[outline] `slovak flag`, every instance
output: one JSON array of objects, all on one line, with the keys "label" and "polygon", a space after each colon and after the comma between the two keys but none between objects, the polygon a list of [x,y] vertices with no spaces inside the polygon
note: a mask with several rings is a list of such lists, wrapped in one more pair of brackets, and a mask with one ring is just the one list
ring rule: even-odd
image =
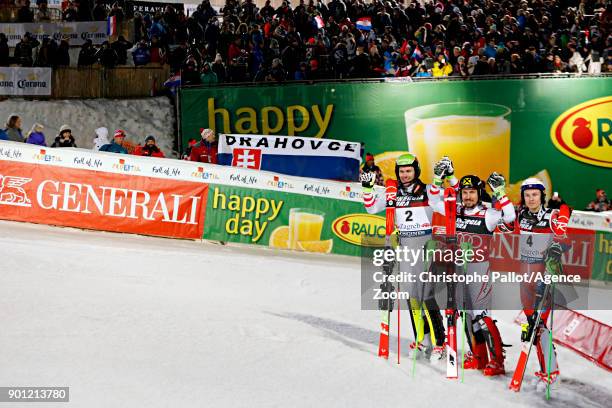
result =
[{"label": "slovak flag", "polygon": [[357,29],[365,31],[370,31],[372,28],[371,17],[361,17],[363,18],[359,18],[356,22],[356,25]]},{"label": "slovak flag", "polygon": [[323,20],[321,16],[319,15],[318,15],[314,17],[314,18],[316,22],[318,30],[319,29],[324,28],[325,25]]},{"label": "slovak flag", "polygon": [[117,32],[117,23],[116,16],[111,16],[107,18],[107,34],[108,36],[112,36],[116,34]]}]

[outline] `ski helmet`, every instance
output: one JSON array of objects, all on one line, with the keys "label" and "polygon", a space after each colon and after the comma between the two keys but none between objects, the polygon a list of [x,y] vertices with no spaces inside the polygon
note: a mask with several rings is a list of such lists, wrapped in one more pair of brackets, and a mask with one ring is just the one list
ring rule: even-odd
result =
[{"label": "ski helmet", "polygon": [[536,178],[526,178],[521,185],[521,205],[524,205],[525,202],[524,197],[524,190],[536,189],[541,191],[541,202],[543,206],[545,203],[545,186],[542,181]]},{"label": "ski helmet", "polygon": [[473,175],[466,175],[460,179],[459,186],[459,191],[469,188],[477,190],[478,202],[482,201],[483,196],[484,184],[481,179],[477,176]]},{"label": "ski helmet", "polygon": [[399,168],[407,166],[413,167],[415,172],[415,180],[419,178],[421,172],[420,167],[418,160],[416,156],[410,153],[400,155],[396,160],[395,167],[395,173],[397,180],[400,180],[399,175]]}]

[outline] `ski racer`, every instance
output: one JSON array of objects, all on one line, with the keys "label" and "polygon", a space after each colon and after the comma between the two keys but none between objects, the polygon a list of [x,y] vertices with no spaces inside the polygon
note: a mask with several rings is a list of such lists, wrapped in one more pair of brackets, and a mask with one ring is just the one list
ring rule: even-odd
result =
[{"label": "ski racer", "polygon": [[[434,179],[439,182],[429,185],[424,184],[420,178],[421,171],[417,157],[409,153],[398,157],[395,164],[395,173],[398,183],[398,187],[395,210],[395,223],[400,246],[416,251],[422,251],[432,236],[432,216],[434,212],[443,212],[444,208],[440,187],[442,183],[441,174],[446,167],[440,160],[434,168]],[[415,358],[430,358],[433,352],[435,358],[439,359],[443,358],[445,334],[442,317],[433,295],[433,284],[416,282],[409,284],[410,299],[408,305],[411,311],[412,324],[415,340],[410,346]],[[364,205],[367,212],[373,214],[383,211],[386,207],[384,196],[373,192],[374,178],[372,174],[364,173],[361,177],[364,195]],[[418,275],[427,266],[420,256],[414,263],[400,262],[399,266],[401,271]],[[449,179],[456,184],[456,178],[450,174]],[[426,337],[427,331],[431,336]]]}]

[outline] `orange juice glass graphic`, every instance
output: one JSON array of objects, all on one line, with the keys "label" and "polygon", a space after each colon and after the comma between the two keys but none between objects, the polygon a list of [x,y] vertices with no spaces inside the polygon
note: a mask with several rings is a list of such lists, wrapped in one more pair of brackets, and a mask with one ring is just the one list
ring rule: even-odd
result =
[{"label": "orange juice glass graphic", "polygon": [[300,208],[291,208],[289,216],[289,233],[288,244],[290,249],[298,249],[298,241],[320,241],[324,221],[325,213],[316,210]]},{"label": "orange juice glass graphic", "polygon": [[459,178],[467,174],[474,174],[485,180],[494,171],[503,174],[508,180],[510,164],[510,108],[500,105],[484,103],[459,102],[455,103],[443,103],[418,107],[405,112],[405,121],[409,151],[417,156],[421,167],[421,177],[424,182],[431,183],[434,163],[444,156],[449,156],[453,162],[456,176]]}]

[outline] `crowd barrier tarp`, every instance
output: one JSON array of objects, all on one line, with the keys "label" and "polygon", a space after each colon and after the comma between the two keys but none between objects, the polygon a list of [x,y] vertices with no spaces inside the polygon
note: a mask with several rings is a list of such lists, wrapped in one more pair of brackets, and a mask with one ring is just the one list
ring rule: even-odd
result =
[{"label": "crowd barrier tarp", "polygon": [[218,158],[219,164],[237,167],[265,170],[295,176],[324,179],[356,181],[358,177],[361,160],[361,147],[359,143],[317,138],[281,136],[221,134],[219,138]]},{"label": "crowd barrier tarp", "polygon": [[11,67],[0,67],[0,95],[17,96],[51,95],[52,89],[52,68],[33,68]]},{"label": "crowd barrier tarp", "polygon": [[[588,360],[612,372],[612,327],[604,323],[583,314],[577,311],[565,308],[555,308],[553,319],[553,341],[574,351]],[[526,319],[525,314],[521,311],[514,321],[518,324],[526,323]],[[549,328],[552,320],[549,316],[548,323]]]},{"label": "crowd barrier tarp", "polygon": [[457,175],[475,174],[485,180],[493,170],[504,174],[510,183],[508,191],[513,202],[518,203],[520,181],[536,174],[546,184],[548,199],[556,190],[564,200],[576,208],[584,208],[608,175],[612,162],[612,121],[609,114],[612,104],[612,78],[558,78],[554,79],[518,79],[482,81],[444,81],[409,83],[341,83],[289,84],[269,86],[246,86],[191,88],[181,89],[181,134],[184,147],[190,137],[197,137],[200,128],[208,127],[222,133],[286,135],[334,139],[365,143],[365,151],[373,153],[386,178],[393,176],[393,164],[396,157],[408,149],[419,157],[424,181],[431,182],[433,163],[445,154],[453,159]]},{"label": "crowd barrier tarp", "polygon": [[63,38],[67,39],[70,46],[79,46],[90,40],[95,44],[101,44],[109,39],[106,21],[87,21],[85,22],[51,22],[29,23],[0,23],[0,32],[7,36],[9,47],[14,47],[19,43],[26,33],[30,33],[32,37],[41,42],[45,38],[51,38],[58,42]]}]

